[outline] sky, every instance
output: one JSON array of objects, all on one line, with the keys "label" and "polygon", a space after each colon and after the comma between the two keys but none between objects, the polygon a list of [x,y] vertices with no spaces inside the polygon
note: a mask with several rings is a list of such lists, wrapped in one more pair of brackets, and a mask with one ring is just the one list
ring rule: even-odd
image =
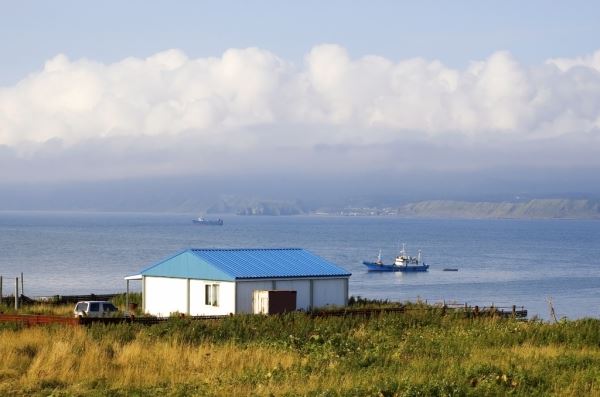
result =
[{"label": "sky", "polygon": [[311,180],[350,192],[363,189],[418,190],[423,198],[437,197],[463,186],[468,193],[599,194],[600,138],[600,3],[576,1],[558,4],[536,1],[475,2],[321,1],[266,1],[172,2],[144,1],[87,3],[75,1],[1,2],[0,32],[0,185],[54,184],[135,179],[203,178],[257,181],[255,194],[268,184],[300,181],[310,190]]}]

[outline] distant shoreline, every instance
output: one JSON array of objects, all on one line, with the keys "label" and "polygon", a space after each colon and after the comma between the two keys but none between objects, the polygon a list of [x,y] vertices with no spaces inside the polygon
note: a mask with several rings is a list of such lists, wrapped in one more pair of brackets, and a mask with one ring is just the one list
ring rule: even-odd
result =
[{"label": "distant shoreline", "polygon": [[206,209],[194,211],[187,209],[183,211],[174,208],[162,210],[143,210],[138,211],[95,208],[81,209],[42,209],[4,210],[0,209],[0,213],[31,213],[112,214],[134,214],[163,215],[174,214],[187,215],[194,219],[201,213],[208,218],[228,216],[258,217],[281,216],[342,217],[372,217],[414,219],[509,220],[525,219],[530,220],[600,220],[600,201],[587,199],[535,199],[522,202],[479,202],[436,200],[423,201],[393,206],[350,206],[308,209],[295,208],[291,202],[275,202],[271,201],[257,202],[250,206],[241,204],[224,211]]}]

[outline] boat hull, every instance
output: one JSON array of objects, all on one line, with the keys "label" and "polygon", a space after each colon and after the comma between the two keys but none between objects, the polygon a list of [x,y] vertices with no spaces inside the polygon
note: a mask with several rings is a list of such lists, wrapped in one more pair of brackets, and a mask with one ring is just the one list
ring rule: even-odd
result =
[{"label": "boat hull", "polygon": [[193,219],[192,222],[197,225],[219,226],[221,226],[223,225],[223,221],[221,220],[197,220]]},{"label": "boat hull", "polygon": [[410,265],[404,266],[392,265],[388,265],[375,262],[368,262],[366,261],[362,263],[367,267],[368,271],[389,272],[423,272],[428,271],[429,265],[425,264],[421,265]]}]

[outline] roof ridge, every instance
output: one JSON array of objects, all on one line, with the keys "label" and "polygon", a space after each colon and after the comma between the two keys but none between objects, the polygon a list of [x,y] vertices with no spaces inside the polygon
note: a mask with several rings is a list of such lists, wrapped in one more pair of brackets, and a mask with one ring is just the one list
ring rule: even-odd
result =
[{"label": "roof ridge", "polygon": [[287,248],[189,248],[189,250],[196,251],[273,251],[294,250],[304,250],[303,248],[289,247]]},{"label": "roof ridge", "polygon": [[[179,276],[184,275],[193,278],[216,279],[223,280],[313,277],[348,277],[352,274],[338,265],[303,248],[188,248],[173,256],[169,259],[164,260],[142,271],[142,275],[157,275],[169,276],[173,272]],[[174,258],[187,252],[193,256],[195,260],[191,261],[186,257]]]}]

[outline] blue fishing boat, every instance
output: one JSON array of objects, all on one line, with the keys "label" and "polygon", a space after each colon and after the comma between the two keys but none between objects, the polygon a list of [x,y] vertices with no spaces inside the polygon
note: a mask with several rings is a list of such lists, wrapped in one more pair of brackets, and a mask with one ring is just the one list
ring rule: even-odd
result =
[{"label": "blue fishing boat", "polygon": [[402,249],[392,264],[385,264],[381,259],[381,250],[379,253],[377,260],[373,262],[367,261],[363,261],[363,264],[367,267],[368,271],[393,272],[423,272],[428,271],[429,265],[421,261],[421,251],[419,250],[417,257],[412,257],[408,255],[405,249],[405,245],[403,243]]},{"label": "blue fishing boat", "polygon": [[220,226],[224,225],[223,224],[223,220],[221,219],[211,220],[205,219],[201,217],[196,218],[198,219],[194,219],[191,221],[195,224],[200,225]]}]

